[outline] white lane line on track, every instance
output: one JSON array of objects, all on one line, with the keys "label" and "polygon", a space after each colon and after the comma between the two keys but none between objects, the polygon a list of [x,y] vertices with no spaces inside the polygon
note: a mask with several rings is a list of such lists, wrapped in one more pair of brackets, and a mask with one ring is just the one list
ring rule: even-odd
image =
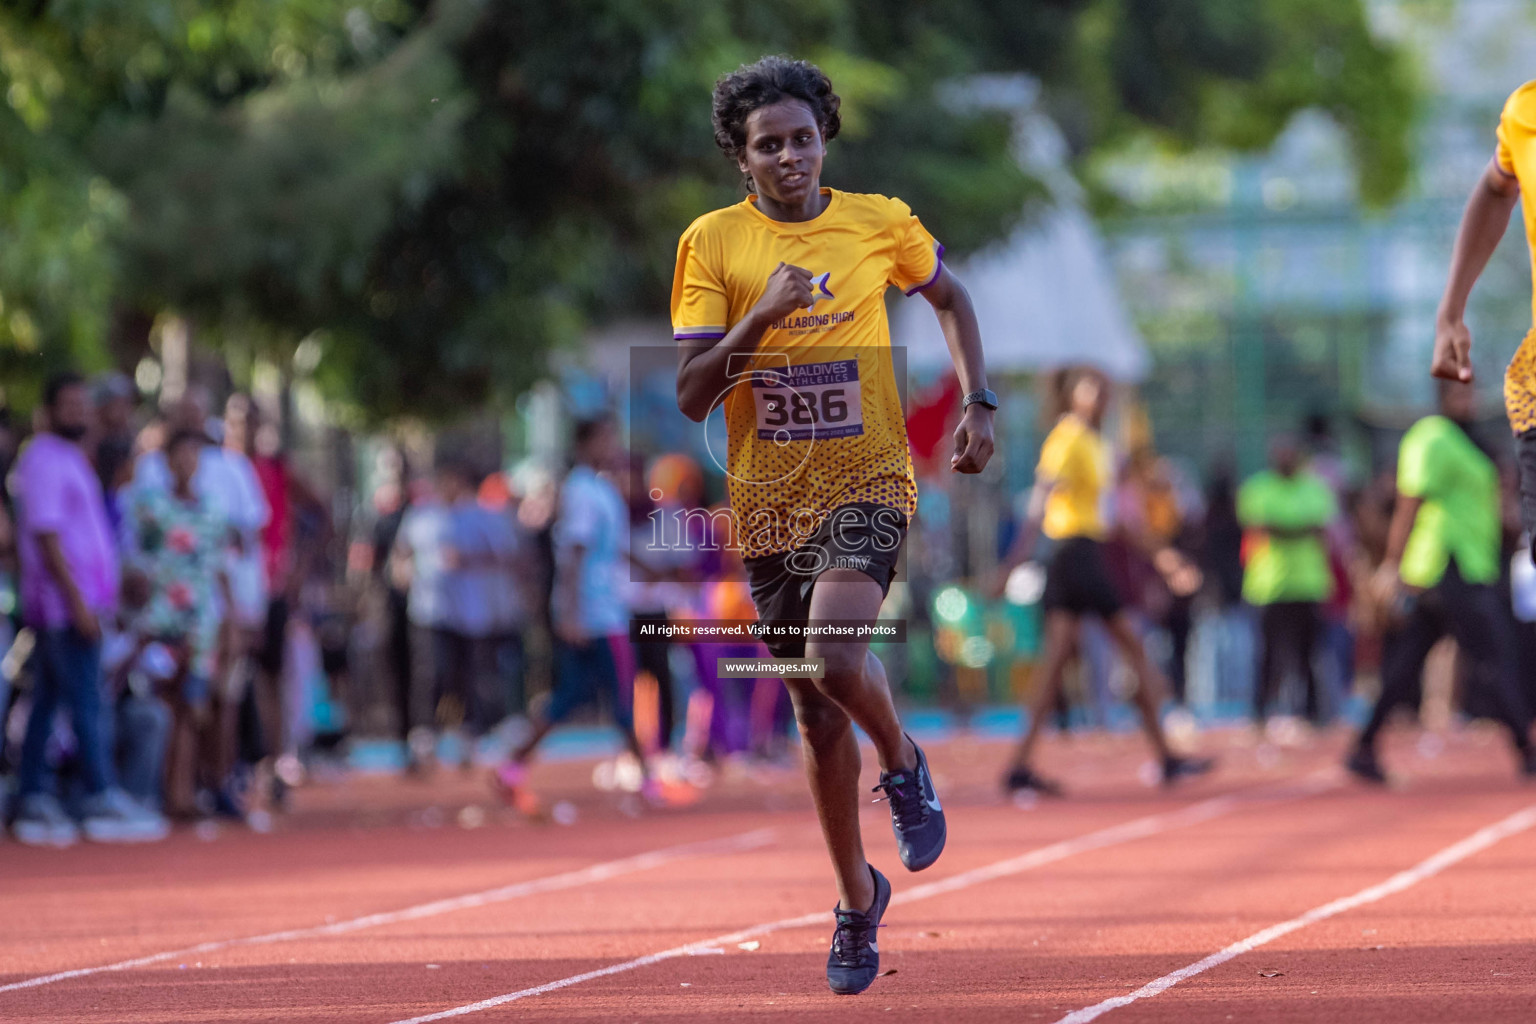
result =
[{"label": "white lane line on track", "polygon": [[1536,804],[1481,830],[1380,883],[1315,908],[1295,918],[1266,928],[1195,963],[1157,979],[1137,990],[1073,1012],[1060,1019],[1056,1024],[1086,1024],[1111,1011],[1159,994],[1184,980],[1204,972],[1304,927],[1404,891],[1456,864],[1512,836],[1536,826]]},{"label": "white lane line on track", "polygon": [[566,890],[685,860],[752,850],[768,845],[776,833],[771,827],[722,838],[660,849],[567,872],[474,893],[431,901],[397,910],[366,915],[337,922],[232,939],[209,941],[185,948],[148,955],[105,965],[73,969],[0,986],[0,993],[38,987],[76,978],[146,966],[182,957],[213,952],[235,947],[271,944],[300,939],[331,936],[485,906],[534,895]]},{"label": "white lane line on track", "polygon": [[[1205,800],[1178,810],[1148,816],[1056,843],[896,894],[891,904],[910,903],[1014,875],[1081,854],[1209,821],[1248,804],[1311,795],[1339,785],[1337,773],[1324,771],[1294,784],[1261,786],[1247,795],[1231,794]],[[772,932],[828,923],[829,912],[822,911],[779,920],[680,946],[536,986],[393,1023],[418,1024],[471,1014],[576,985],[587,981],[635,970],[711,948],[724,947]]]}]

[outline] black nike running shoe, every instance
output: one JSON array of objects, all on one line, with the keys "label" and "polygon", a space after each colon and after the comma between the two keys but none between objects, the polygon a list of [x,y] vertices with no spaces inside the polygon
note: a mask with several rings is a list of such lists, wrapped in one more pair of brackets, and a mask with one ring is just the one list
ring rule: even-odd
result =
[{"label": "black nike running shoe", "polygon": [[879,973],[879,955],[875,934],[892,894],[890,883],[879,871],[869,867],[875,886],[874,901],[867,912],[834,908],[836,926],[827,963],[827,981],[833,992],[842,995],[858,994],[867,989]]},{"label": "black nike running shoe", "polygon": [[882,772],[879,783],[871,792],[883,792],[890,805],[892,825],[901,861],[909,871],[920,871],[932,865],[944,850],[947,833],[944,814],[934,788],[924,753],[913,741],[917,764],[914,771]]}]

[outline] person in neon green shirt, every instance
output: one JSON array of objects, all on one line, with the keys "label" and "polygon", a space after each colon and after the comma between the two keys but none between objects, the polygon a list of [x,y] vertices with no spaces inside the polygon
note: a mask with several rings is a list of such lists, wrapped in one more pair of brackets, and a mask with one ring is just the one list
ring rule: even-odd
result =
[{"label": "person in neon green shirt", "polygon": [[1318,634],[1320,605],[1333,595],[1333,578],[1322,533],[1339,512],[1331,488],[1319,477],[1303,468],[1298,447],[1288,438],[1274,444],[1271,455],[1272,467],[1245,482],[1238,497],[1238,518],[1251,537],[1251,551],[1244,568],[1243,599],[1261,610],[1260,666],[1254,694],[1254,720],[1262,728],[1288,661],[1293,661],[1305,684],[1307,719],[1318,724],[1322,716],[1319,687],[1312,663]]},{"label": "person in neon green shirt", "polygon": [[1391,711],[1413,694],[1429,651],[1447,634],[1453,636],[1464,655],[1488,669],[1478,677],[1487,681],[1527,778],[1536,778],[1536,753],[1529,736],[1531,717],[1519,689],[1515,641],[1506,610],[1496,588],[1500,573],[1501,520],[1499,482],[1496,466],[1465,432],[1474,410],[1474,393],[1470,382],[1439,381],[1440,414],[1421,419],[1405,434],[1399,451],[1398,496],[1388,536],[1387,554],[1373,584],[1378,597],[1404,610],[1400,624],[1386,637],[1381,696],[1346,765],[1360,779],[1377,783],[1387,781],[1376,756],[1376,741]]}]

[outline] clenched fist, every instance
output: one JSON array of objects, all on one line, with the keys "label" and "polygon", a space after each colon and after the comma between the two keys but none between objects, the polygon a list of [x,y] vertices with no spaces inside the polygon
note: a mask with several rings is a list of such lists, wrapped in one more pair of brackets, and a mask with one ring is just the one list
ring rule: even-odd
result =
[{"label": "clenched fist", "polygon": [[1459,321],[1437,321],[1431,371],[1434,377],[1465,382],[1470,382],[1474,377],[1470,358],[1471,336],[1466,324]]},{"label": "clenched fist", "polygon": [[993,418],[992,411],[979,404],[973,404],[965,410],[953,436],[954,448],[951,460],[952,472],[975,474],[982,472],[994,451]]},{"label": "clenched fist", "polygon": [[812,274],[808,269],[781,262],[769,276],[765,292],[758,302],[757,307],[761,314],[771,322],[782,319],[797,310],[810,307],[812,303]]}]

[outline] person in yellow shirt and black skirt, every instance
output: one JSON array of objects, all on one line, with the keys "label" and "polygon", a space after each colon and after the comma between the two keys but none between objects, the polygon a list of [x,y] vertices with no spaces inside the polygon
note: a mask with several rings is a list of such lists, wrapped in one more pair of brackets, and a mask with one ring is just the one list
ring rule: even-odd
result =
[{"label": "person in yellow shirt and black skirt", "polygon": [[[1456,238],[1449,275],[1437,314],[1431,371],[1434,377],[1471,384],[1474,378],[1471,356],[1472,337],[1463,317],[1472,290],[1504,234],[1523,189],[1536,186],[1536,81],[1527,82],[1514,91],[1505,104],[1497,127],[1495,152],[1469,197]],[[1536,536],[1536,331],[1534,327],[1523,340],[1505,371],[1504,392],[1506,411],[1515,442],[1519,469],[1521,519],[1526,531]],[[1536,202],[1524,202],[1523,219],[1535,279],[1536,275]],[[1533,285],[1533,323],[1536,319],[1536,289]]]},{"label": "person in yellow shirt and black skirt", "polygon": [[840,893],[826,979],[839,995],[864,991],[879,972],[875,932],[892,894],[890,883],[865,860],[860,833],[860,756],[854,723],[869,736],[881,765],[879,791],[889,801],[898,854],[909,871],[934,863],[946,843],[945,818],[923,753],[902,730],[881,663],[864,639],[807,637],[804,626],[875,621],[893,576],[909,518],[916,510],[916,489],[891,351],[884,297],[890,286],[929,300],[944,330],[966,398],[950,467],[958,473],[980,473],[991,455],[996,397],[987,387],[979,328],[969,297],[942,261],[943,249],[901,200],[823,188],[819,180],[827,143],[840,129],[840,101],[825,73],[805,62],[770,56],[721,78],[713,94],[715,141],[745,176],[747,200],[696,219],[680,239],[671,302],[674,336],[679,344],[678,405],[695,422],[724,407],[728,492],[753,600],[763,625],[791,631],[763,637],[775,659],[820,659],[825,674],[813,679],[805,666],[785,666],[812,790]]},{"label": "person in yellow shirt and black skirt", "polygon": [[1066,408],[1042,446],[1026,529],[1006,562],[1005,569],[1024,561],[1031,553],[1038,532],[1053,542],[1041,604],[1045,614],[1043,654],[1037,672],[1039,681],[1029,711],[1029,722],[1004,781],[1009,791],[1030,791],[1059,796],[1060,785],[1035,773],[1031,762],[1047,717],[1060,700],[1065,666],[1077,643],[1082,617],[1098,615],[1139,682],[1134,696],[1145,731],[1160,760],[1162,780],[1167,784],[1211,770],[1211,760],[1178,756],[1170,750],[1158,716],[1167,685],[1162,675],[1150,662],[1103,555],[1106,524],[1101,504],[1112,481],[1111,451],[1099,432],[1110,398],[1110,382],[1099,370],[1083,367],[1068,373],[1061,389]]}]

